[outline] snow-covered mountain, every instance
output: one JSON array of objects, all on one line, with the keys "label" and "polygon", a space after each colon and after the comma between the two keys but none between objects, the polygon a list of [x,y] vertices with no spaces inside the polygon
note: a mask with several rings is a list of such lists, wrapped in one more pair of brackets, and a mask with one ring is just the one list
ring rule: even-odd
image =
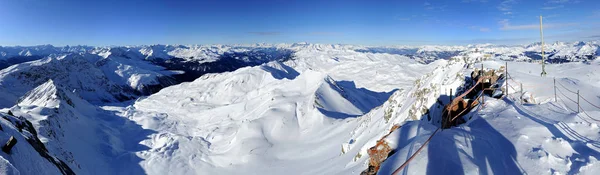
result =
[{"label": "snow-covered mountain", "polygon": [[[90,48],[92,47],[59,47],[47,46],[2,48],[7,64],[20,63],[6,68],[0,71],[0,98],[0,107],[7,107],[12,105],[26,92],[51,79],[78,94],[88,101],[95,104],[128,100],[141,95],[148,95],[156,92],[165,87],[185,81],[191,81],[207,73],[217,73],[236,70],[241,67],[259,65],[269,61],[290,59],[293,52],[283,49],[268,47],[203,47],[165,46],[155,45],[157,46]],[[180,58],[185,52],[189,52],[186,57]],[[196,53],[191,57],[189,53]]]},{"label": "snow-covered mountain", "polygon": [[[5,161],[0,169],[8,174],[54,174],[71,172],[80,174],[358,174],[367,169],[369,160],[368,150],[384,135],[391,134],[386,139],[389,147],[395,150],[383,164],[379,174],[389,174],[402,164],[439,126],[441,108],[462,86],[475,66],[498,68],[508,60],[510,73],[525,89],[510,88],[510,97],[502,100],[488,99],[484,110],[471,112],[462,126],[441,131],[404,171],[408,174],[429,173],[530,174],[596,174],[599,157],[597,144],[600,134],[597,124],[583,119],[584,113],[576,112],[572,103],[553,102],[552,77],[569,88],[580,90],[591,103],[598,104],[600,81],[597,70],[598,42],[551,43],[546,47],[550,62],[565,63],[547,65],[548,77],[540,79],[539,72],[531,72],[540,45],[518,46],[472,45],[466,46],[400,46],[374,47],[299,43],[291,44],[222,45],[202,46],[164,45],[111,47],[63,47],[42,46],[38,49],[23,47],[3,47],[6,56],[4,60],[26,57],[30,59],[38,53],[38,60],[23,60],[0,71],[0,115],[9,119],[0,124],[18,139],[38,138],[30,147],[20,141],[13,150],[27,155],[17,158],[12,154],[0,154]],[[592,105],[580,106],[593,116],[599,113]],[[522,104],[514,99],[518,96],[538,103]],[[29,127],[19,133],[17,119]],[[36,164],[24,163],[30,159]],[[389,130],[399,124],[399,129]]]},{"label": "snow-covered mountain", "polygon": [[27,92],[35,87],[44,83],[51,79],[65,86],[71,91],[78,94],[89,101],[98,103],[107,102],[115,102],[130,99],[132,98],[131,93],[117,84],[109,80],[107,77],[92,61],[100,57],[96,55],[92,55],[69,54],[65,55],[52,55],[40,60],[33,61],[11,66],[0,71],[0,90],[3,99],[2,104],[5,108],[7,104],[12,106],[17,100]]},{"label": "snow-covered mountain", "polygon": [[[424,63],[428,63],[438,59],[447,59],[455,56],[479,54],[480,58],[505,60],[524,61],[541,60],[541,43],[534,43],[534,44],[519,46],[511,46],[484,44],[461,46],[397,46],[375,47],[357,47],[356,50],[360,52],[383,53],[407,55]],[[544,47],[545,54],[549,63],[554,63],[573,62],[595,60],[600,54],[600,44],[596,41],[588,41],[586,42],[574,42],[572,43],[558,42],[550,44],[546,43]]]},{"label": "snow-covered mountain", "polygon": [[[382,104],[395,92],[402,94],[413,85],[415,74],[419,75],[437,64],[427,65],[416,64],[407,57],[396,55],[381,55],[366,53],[359,53],[349,50],[322,47],[321,51],[312,49],[298,50],[295,59],[284,63],[274,62],[260,66],[243,68],[232,72],[216,74],[207,74],[192,82],[168,87],[153,95],[140,100],[124,110],[125,117],[132,119],[146,128],[156,131],[148,140],[142,141],[151,149],[140,152],[143,167],[151,174],[171,173],[178,174],[231,173],[235,174],[247,171],[256,173],[267,172],[278,174],[290,171],[321,173],[325,174],[356,171],[362,171],[362,164],[352,162],[356,153],[339,157],[341,144],[352,139],[348,132],[368,119],[364,117],[358,118]],[[335,80],[339,78],[356,76],[375,77],[387,74],[397,74],[387,77],[379,77],[382,81],[362,79],[358,82]],[[365,63],[384,67],[376,70],[358,69]],[[374,91],[362,87],[370,83],[377,83],[381,91]],[[377,127],[376,131],[386,130],[386,127]],[[364,144],[369,140],[360,140],[359,146]],[[372,121],[384,121],[382,116]],[[343,166],[349,163],[352,168],[347,169]],[[374,131],[368,135],[373,136],[379,133]],[[171,155],[169,159],[162,159],[166,155]],[[359,162],[366,161],[365,156]],[[336,164],[324,164],[332,161]],[[403,74],[412,76],[397,76]],[[364,61],[369,58],[373,61]],[[391,126],[392,122],[386,124]]]},{"label": "snow-covered mountain", "polygon": [[0,112],[0,129],[0,139],[3,143],[7,143],[11,137],[16,140],[16,144],[7,152],[0,152],[0,174],[74,174],[73,170],[63,161],[55,156],[56,154],[48,150],[44,144],[39,138],[33,124],[23,117],[16,117],[10,112]]}]

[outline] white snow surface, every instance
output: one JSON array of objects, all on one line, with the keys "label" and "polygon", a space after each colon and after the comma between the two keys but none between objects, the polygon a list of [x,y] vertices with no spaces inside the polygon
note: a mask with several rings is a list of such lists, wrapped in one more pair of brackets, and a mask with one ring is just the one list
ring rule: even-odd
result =
[{"label": "white snow surface", "polygon": [[[232,72],[205,75],[193,81],[165,88],[155,94],[132,101],[95,107],[85,100],[108,96],[102,91],[111,88],[98,88],[100,92],[81,93],[65,87],[79,87],[78,82],[84,82],[83,88],[101,83],[91,83],[69,76],[69,82],[58,76],[49,76],[50,81],[23,83],[14,78],[23,69],[51,64],[50,68],[72,69],[46,59],[16,65],[0,71],[0,98],[21,99],[10,110],[32,122],[49,151],[66,162],[77,174],[358,174],[367,168],[368,150],[395,124],[402,125],[385,140],[398,151],[384,162],[379,174],[389,174],[407,160],[439,126],[439,102],[448,103],[449,88],[455,93],[473,67],[480,67],[486,54],[494,55],[483,62],[485,68],[497,68],[506,64],[502,60],[518,60],[527,51],[536,51],[536,45],[524,46],[429,46],[416,49],[420,53],[430,54],[460,51],[459,55],[449,60],[438,60],[428,64],[422,64],[408,56],[384,53],[358,52],[359,46],[296,43],[276,46],[295,50],[294,59],[284,62],[273,61],[259,66],[241,68]],[[468,114],[471,118],[466,124],[439,132],[401,173],[411,174],[597,174],[600,170],[600,133],[599,122],[592,120],[567,98],[577,99],[576,94],[565,91],[567,97],[559,95],[555,101],[553,84],[554,80],[566,89],[577,91],[593,104],[600,104],[599,60],[546,65],[547,77],[540,77],[540,63],[508,62],[510,95],[503,99],[486,98],[486,106]],[[141,64],[137,58],[156,59],[174,55],[196,61],[209,61],[224,50],[263,46],[155,46],[94,49],[97,60],[107,59],[106,68],[82,71],[97,76],[99,80],[125,84],[134,88],[158,75],[160,68]],[[10,174],[18,171],[27,175],[47,168],[50,175],[55,173],[43,162],[30,167],[1,153],[0,170]],[[558,42],[548,49],[557,48],[556,54],[585,55],[593,52],[596,42],[568,44]],[[600,120],[600,109],[583,102],[580,108]],[[51,57],[56,60],[75,60],[68,57]],[[109,75],[106,70],[114,70],[114,76]],[[520,97],[526,98],[528,103],[521,103]],[[559,49],[577,46],[576,50]],[[135,64],[136,70],[127,66]],[[392,48],[413,48],[400,46]]]},{"label": "white snow surface", "polygon": [[[470,70],[462,61],[437,61],[428,65],[417,64],[405,57],[395,55],[362,53],[326,46],[308,49],[300,49],[292,61],[245,68],[229,73],[206,75],[193,82],[167,88],[126,108],[125,116],[146,128],[157,132],[141,143],[151,148],[137,153],[143,159],[142,166],[150,174],[172,173],[177,174],[283,174],[357,174],[366,169],[368,158],[366,151],[396,123],[404,125],[387,139],[398,151],[383,164],[380,174],[388,174],[405,161],[429,136],[438,126],[435,116],[430,123],[423,114],[450,88],[456,90]],[[554,174],[593,173],[597,168],[599,131],[597,123],[587,123],[581,114],[567,109],[573,105],[552,101],[552,77],[581,91],[599,104],[597,87],[596,64],[572,63],[546,66],[550,74],[545,78],[540,78],[536,63],[511,62],[508,69],[515,80],[538,88],[524,89],[535,98],[536,104],[522,104],[514,97],[519,95],[515,88],[508,99],[487,99],[486,107],[470,114],[473,118],[467,124],[440,132],[404,171],[409,174],[433,173],[500,174]],[[504,62],[486,61],[485,67],[499,68]],[[598,109],[583,105],[590,115],[598,114]],[[431,109],[432,116],[440,112]]]},{"label": "white snow surface", "polygon": [[[429,70],[437,64],[427,65],[416,64],[406,57],[383,54],[364,54],[351,51],[328,48],[326,53],[312,49],[300,51],[297,55],[297,59],[284,63],[272,62],[262,66],[243,68],[230,73],[212,74],[206,75],[193,82],[172,86],[144,99],[139,100],[125,112],[126,117],[137,122],[145,128],[158,131],[142,143],[151,149],[137,153],[143,158],[142,165],[150,174],[172,173],[177,174],[210,174],[268,173],[279,174],[287,172],[323,173],[360,172],[364,167],[365,156],[358,162],[351,161],[362,146],[354,150],[354,154],[341,155],[342,143],[352,139],[349,131],[359,128],[366,118],[357,118],[384,103],[394,90],[390,87],[401,87],[410,88],[416,77],[421,75],[420,70]],[[365,79],[356,82],[337,80],[350,76],[376,77],[385,73],[398,72],[412,75],[382,77],[383,82],[376,79]],[[350,68],[365,62],[383,67],[377,71],[363,71]],[[383,93],[362,88],[376,82]],[[386,127],[382,127],[368,135],[379,135]]]}]

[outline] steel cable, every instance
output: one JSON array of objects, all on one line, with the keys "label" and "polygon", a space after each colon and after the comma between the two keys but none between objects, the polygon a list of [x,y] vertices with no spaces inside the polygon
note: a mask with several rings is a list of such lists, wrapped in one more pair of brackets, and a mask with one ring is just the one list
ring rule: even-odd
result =
[{"label": "steel cable", "polygon": [[570,108],[570,107],[565,104],[567,104],[562,98],[558,98],[565,106],[567,108],[572,111],[576,111]]},{"label": "steel cable", "polygon": [[561,93],[559,94],[561,94],[566,98],[576,104],[578,103],[574,100],[565,95],[558,87],[557,90],[557,91]]},{"label": "steel cable", "polygon": [[433,133],[414,154],[410,157],[398,168],[392,173],[392,175],[396,175],[397,174],[412,160],[416,155],[420,153],[420,152],[430,141],[434,135],[438,132],[440,128],[437,128]]},{"label": "steel cable", "polygon": [[600,107],[592,103],[586,99],[582,96],[580,94],[580,98],[581,98],[586,102],[591,105],[599,109],[600,109]]},{"label": "steel cable", "polygon": [[572,93],[577,94],[577,92],[573,91],[568,88],[567,88],[559,82],[556,83],[558,84],[563,88],[568,91]]},{"label": "steel cable", "polygon": [[586,116],[592,120],[596,121],[600,121],[600,120],[596,119],[592,117],[588,114],[587,113],[584,109],[580,107],[582,111]]}]

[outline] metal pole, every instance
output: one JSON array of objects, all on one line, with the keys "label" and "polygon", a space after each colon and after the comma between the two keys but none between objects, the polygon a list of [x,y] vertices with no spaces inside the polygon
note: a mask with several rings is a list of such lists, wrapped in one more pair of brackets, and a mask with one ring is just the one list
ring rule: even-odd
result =
[{"label": "metal pole", "polygon": [[505,76],[505,80],[506,86],[505,84],[506,93],[505,91],[507,98],[508,96],[508,65],[506,61],[505,65],[506,63],[505,73],[506,71]]},{"label": "metal pole", "polygon": [[541,75],[542,77],[546,75],[545,68],[545,57],[544,48],[543,31],[543,25],[542,16],[540,16],[540,29],[541,43],[542,59],[542,70]]},{"label": "metal pole", "polygon": [[554,90],[555,102],[557,102],[556,88],[556,80],[554,77]]},{"label": "metal pole", "polygon": [[580,106],[579,99],[580,93],[579,95],[579,90],[577,90],[577,98],[578,96],[577,100],[577,104],[578,106],[577,111],[579,114],[580,110]]},{"label": "metal pole", "polygon": [[524,93],[523,92],[523,87],[521,82],[520,85],[521,99],[520,97],[521,101],[521,104],[523,104],[523,97]]},{"label": "metal pole", "polygon": [[484,91],[485,93],[484,86],[483,87],[484,83],[483,81],[485,81],[481,79],[482,78],[483,78],[485,74],[483,62],[482,60],[482,75],[480,75],[480,78],[481,82],[480,81],[482,90],[481,93],[482,91],[482,104],[486,103],[485,102],[484,99],[483,95],[484,97]]}]

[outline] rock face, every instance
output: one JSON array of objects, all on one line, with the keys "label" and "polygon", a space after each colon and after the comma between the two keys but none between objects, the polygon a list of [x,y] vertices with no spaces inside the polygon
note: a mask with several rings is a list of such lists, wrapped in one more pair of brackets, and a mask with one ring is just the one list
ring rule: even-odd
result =
[{"label": "rock face", "polygon": [[2,126],[2,130],[0,132],[0,140],[5,141],[11,138],[15,139],[17,141],[13,148],[11,149],[10,154],[1,153],[0,162],[0,166],[6,167],[0,170],[0,174],[58,174],[71,175],[75,174],[71,168],[64,162],[60,159],[54,156],[39,139],[36,131],[31,122],[24,118],[12,115],[12,112],[8,113],[0,112],[0,126]]},{"label": "rock face", "polygon": [[[19,100],[17,104],[10,109],[15,115],[20,116],[24,119],[31,120],[33,124],[29,123],[27,126],[33,129],[35,127],[38,132],[31,134],[41,138],[46,146],[42,148],[51,152],[65,164],[72,168],[72,171],[78,174],[97,174],[90,162],[90,159],[98,159],[102,160],[102,155],[99,150],[94,148],[100,148],[98,143],[107,142],[100,137],[111,138],[103,134],[105,129],[98,127],[104,123],[94,120],[100,111],[97,108],[84,100],[78,95],[66,90],[64,86],[60,85],[53,80],[49,80],[28,92]],[[112,172],[106,162],[100,161],[94,161],[94,166],[101,167],[104,172]],[[31,141],[42,143],[40,139]]]}]

